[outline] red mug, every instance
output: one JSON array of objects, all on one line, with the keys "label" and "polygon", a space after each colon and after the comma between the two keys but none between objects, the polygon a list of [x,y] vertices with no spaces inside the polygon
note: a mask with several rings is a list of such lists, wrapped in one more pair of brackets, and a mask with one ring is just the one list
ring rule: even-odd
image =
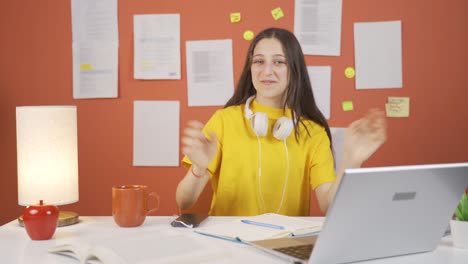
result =
[{"label": "red mug", "polygon": [[[121,227],[133,227],[140,226],[145,221],[146,215],[159,209],[159,196],[154,192],[148,192],[148,187],[145,185],[121,185],[121,186],[112,186],[112,213],[115,223]],[[151,197],[156,201],[156,205],[152,208],[148,208],[148,201]]]}]

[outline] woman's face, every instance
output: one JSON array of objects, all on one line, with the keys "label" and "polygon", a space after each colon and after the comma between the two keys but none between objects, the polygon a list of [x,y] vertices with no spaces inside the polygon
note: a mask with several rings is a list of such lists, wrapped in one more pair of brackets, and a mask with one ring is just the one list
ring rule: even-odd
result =
[{"label": "woman's face", "polygon": [[282,108],[284,101],[284,95],[289,82],[288,75],[288,70],[286,58],[281,43],[275,38],[266,38],[259,41],[254,49],[251,67],[252,81],[257,93],[256,100],[260,103],[272,107]]}]

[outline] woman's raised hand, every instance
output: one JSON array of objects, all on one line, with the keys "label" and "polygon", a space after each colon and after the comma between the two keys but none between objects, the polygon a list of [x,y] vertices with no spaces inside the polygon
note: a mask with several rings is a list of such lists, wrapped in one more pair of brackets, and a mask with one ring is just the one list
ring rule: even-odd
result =
[{"label": "woman's raised hand", "polygon": [[346,131],[343,146],[343,157],[344,167],[355,167],[360,166],[366,160],[385,142],[387,135],[386,131],[387,127],[384,111],[372,109],[363,117],[350,124]]},{"label": "woman's raised hand", "polygon": [[184,134],[182,138],[182,143],[183,145],[182,150],[185,155],[192,161],[192,165],[197,167],[197,171],[204,171],[208,166],[215,154],[217,149],[217,138],[215,133],[210,134],[210,139],[205,136],[202,131],[204,124],[198,121],[192,120],[188,122],[188,126],[184,130]]}]

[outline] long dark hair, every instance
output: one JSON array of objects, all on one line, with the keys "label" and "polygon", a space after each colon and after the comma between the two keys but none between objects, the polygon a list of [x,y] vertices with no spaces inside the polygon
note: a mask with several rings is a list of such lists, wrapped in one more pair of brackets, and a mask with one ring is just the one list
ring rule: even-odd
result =
[{"label": "long dark hair", "polygon": [[332,146],[330,129],[325,117],[318,108],[315,101],[303,53],[300,45],[294,34],[287,30],[278,28],[268,28],[259,33],[250,44],[243,69],[235,91],[233,95],[224,106],[225,108],[234,105],[239,105],[245,103],[248,98],[256,93],[252,80],[251,67],[254,50],[259,41],[266,38],[276,38],[282,45],[286,58],[289,76],[289,82],[283,107],[284,111],[289,106],[293,112],[293,118],[299,122],[294,122],[296,141],[299,137],[299,124],[303,124],[309,136],[310,133],[303,121],[303,119],[311,120],[325,128],[327,134],[330,140],[330,149]]}]

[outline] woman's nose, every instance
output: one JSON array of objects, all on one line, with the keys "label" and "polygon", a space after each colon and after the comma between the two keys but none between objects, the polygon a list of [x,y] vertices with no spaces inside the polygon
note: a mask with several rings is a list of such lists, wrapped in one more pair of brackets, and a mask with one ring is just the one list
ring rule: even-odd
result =
[{"label": "woman's nose", "polygon": [[272,74],[273,72],[273,64],[271,63],[265,63],[264,65],[263,72],[266,74]]}]

